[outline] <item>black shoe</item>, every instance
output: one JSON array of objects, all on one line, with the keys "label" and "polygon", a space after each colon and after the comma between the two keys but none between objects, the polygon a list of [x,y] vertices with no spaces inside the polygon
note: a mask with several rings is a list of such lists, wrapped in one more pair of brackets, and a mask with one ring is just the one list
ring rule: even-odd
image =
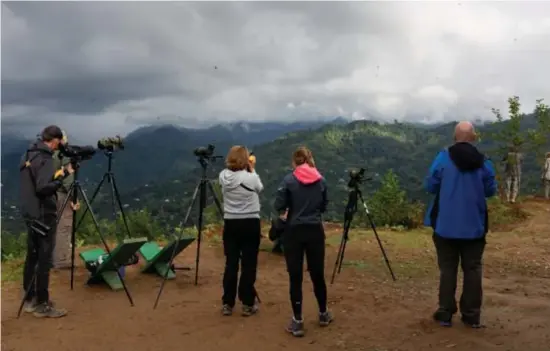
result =
[{"label": "black shoe", "polygon": [[486,326],[482,324],[481,324],[479,320],[473,320],[473,319],[462,316],[461,319],[462,323],[466,326],[470,328],[477,329],[485,328]]},{"label": "black shoe", "polygon": [[288,326],[286,327],[286,331],[292,334],[293,336],[298,337],[303,337],[305,334],[304,328],[303,321],[304,320],[300,321],[297,320],[293,317],[290,322]]},{"label": "black shoe", "polygon": [[319,318],[319,322],[320,326],[327,326],[331,323],[332,323],[334,319],[332,313],[327,310],[326,312],[322,313],[320,313]]},{"label": "black shoe", "polygon": [[53,304],[54,303],[48,302],[40,304],[36,307],[33,313],[34,316],[40,318],[59,318],[64,316],[67,314],[67,310],[63,309],[55,308]]},{"label": "black shoe", "polygon": [[256,305],[249,306],[243,305],[242,314],[242,315],[246,317],[251,316],[255,314],[259,311],[259,307]]},{"label": "black shoe", "polygon": [[222,315],[225,316],[231,316],[233,311],[233,309],[230,305],[226,304],[225,303],[222,307]]},{"label": "black shoe", "polygon": [[441,325],[441,326],[446,327],[451,327],[452,325],[452,314],[449,314],[451,313],[439,310],[433,314],[433,319]]}]

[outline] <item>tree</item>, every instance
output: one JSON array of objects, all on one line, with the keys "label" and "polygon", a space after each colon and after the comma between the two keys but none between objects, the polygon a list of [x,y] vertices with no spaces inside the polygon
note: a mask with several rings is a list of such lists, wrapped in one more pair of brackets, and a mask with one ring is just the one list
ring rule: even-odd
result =
[{"label": "tree", "polygon": [[410,205],[407,200],[406,193],[401,187],[398,178],[391,168],[383,177],[381,186],[374,194],[369,201],[374,221],[378,225],[390,225],[388,226],[402,225],[407,222],[409,215]]},{"label": "tree", "polygon": [[536,108],[535,106],[534,116],[536,120],[537,125],[536,129],[530,129],[528,132],[530,142],[536,154],[537,163],[539,163],[542,167],[544,164],[546,148],[550,142],[550,110],[549,106],[543,103],[543,99],[538,99],[536,102]]}]

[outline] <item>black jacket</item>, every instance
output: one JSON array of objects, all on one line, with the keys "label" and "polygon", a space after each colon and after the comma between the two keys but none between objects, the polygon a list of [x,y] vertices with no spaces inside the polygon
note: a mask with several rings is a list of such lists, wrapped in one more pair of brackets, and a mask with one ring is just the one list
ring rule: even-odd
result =
[{"label": "black jacket", "polygon": [[20,197],[21,213],[26,220],[38,219],[43,220],[47,217],[55,216],[57,212],[57,191],[62,185],[62,177],[58,180],[54,180],[54,176],[55,172],[53,160],[53,151],[41,141],[37,141],[30,145],[27,151],[22,157],[20,164]]},{"label": "black jacket", "polygon": [[288,174],[283,180],[277,191],[274,207],[277,212],[282,213],[288,208],[287,225],[292,226],[304,224],[322,224],[322,215],[325,211],[328,203],[327,192],[327,185],[325,180],[315,167],[311,167],[306,164],[297,167],[292,174]]}]

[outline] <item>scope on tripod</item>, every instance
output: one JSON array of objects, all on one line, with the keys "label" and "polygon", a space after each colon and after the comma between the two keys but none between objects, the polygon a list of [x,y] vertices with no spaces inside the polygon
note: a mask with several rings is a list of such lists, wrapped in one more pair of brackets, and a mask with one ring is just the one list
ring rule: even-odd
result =
[{"label": "scope on tripod", "polygon": [[360,170],[356,170],[354,169],[350,170],[349,175],[350,179],[348,183],[348,187],[351,188],[356,188],[360,185],[361,185],[364,180],[370,180],[370,178],[365,178],[364,173],[365,173],[365,169],[364,168],[360,168]]},{"label": "scope on tripod", "polygon": [[96,149],[92,146],[80,146],[65,144],[60,144],[59,149],[59,156],[69,158],[73,164],[83,161],[91,159],[96,153]]},{"label": "scope on tripod", "polygon": [[207,159],[212,157],[214,153],[215,147],[214,145],[210,144],[206,147],[199,147],[197,148],[193,151],[194,155],[198,157]]},{"label": "scope on tripod", "polygon": [[98,140],[97,144],[97,148],[101,150],[105,150],[111,152],[115,151],[119,149],[124,150],[123,138],[118,135],[114,137],[108,137]]}]

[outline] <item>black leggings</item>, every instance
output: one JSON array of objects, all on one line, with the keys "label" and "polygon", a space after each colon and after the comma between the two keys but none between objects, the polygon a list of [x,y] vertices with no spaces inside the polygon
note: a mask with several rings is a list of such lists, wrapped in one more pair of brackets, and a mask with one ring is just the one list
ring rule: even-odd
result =
[{"label": "black leggings", "polygon": [[290,227],[288,231],[284,233],[283,238],[284,253],[288,270],[290,283],[290,298],[295,320],[302,320],[302,290],[304,253],[305,253],[309,272],[313,285],[314,291],[318,304],[320,312],[325,313],[327,306],[327,290],[324,275],[325,241],[325,234],[322,224],[314,225],[299,225]]},{"label": "black leggings", "polygon": [[[223,279],[223,303],[232,307],[234,306],[237,293],[237,283],[239,299],[244,305],[250,306],[254,305],[256,294],[254,285],[256,280],[258,255],[261,235],[261,229],[260,220],[256,218],[249,218],[247,219],[228,219],[224,220],[223,241],[224,251],[226,259],[225,268]],[[239,262],[241,266],[241,272],[240,279],[238,278],[239,266]]]}]

